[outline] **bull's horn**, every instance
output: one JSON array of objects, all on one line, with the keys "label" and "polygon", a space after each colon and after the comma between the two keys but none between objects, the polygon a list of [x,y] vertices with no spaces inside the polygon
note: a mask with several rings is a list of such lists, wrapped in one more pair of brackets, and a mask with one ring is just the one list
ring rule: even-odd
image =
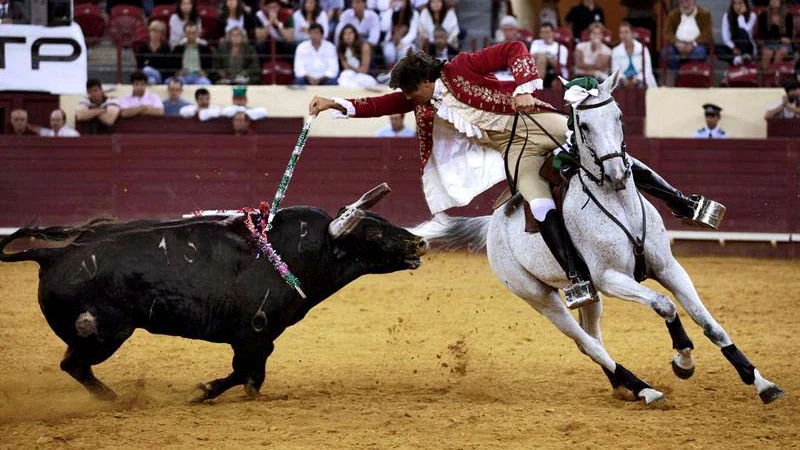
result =
[{"label": "bull's horn", "polygon": [[350,205],[350,207],[361,209],[369,209],[379,202],[383,197],[391,191],[387,183],[384,182],[362,195],[357,201]]},{"label": "bull's horn", "polygon": [[364,209],[369,209],[391,191],[387,183],[382,183],[361,196],[357,201],[347,206],[341,214],[331,221],[328,228],[330,234],[332,238],[337,239],[351,232],[361,219],[365,217]]}]

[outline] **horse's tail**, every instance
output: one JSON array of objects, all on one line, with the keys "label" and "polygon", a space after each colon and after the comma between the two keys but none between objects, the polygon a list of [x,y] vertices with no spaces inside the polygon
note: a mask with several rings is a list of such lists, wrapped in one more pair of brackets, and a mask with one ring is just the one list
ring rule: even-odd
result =
[{"label": "horse's tail", "polygon": [[[35,261],[41,263],[49,257],[62,252],[64,248],[73,242],[86,232],[91,231],[94,226],[109,222],[108,218],[98,218],[78,227],[67,227],[57,226],[42,228],[27,226],[20,229],[0,240],[0,261],[5,262]],[[13,253],[6,253],[4,248],[13,242],[23,238],[30,238],[31,242],[36,241],[34,245],[38,245],[42,247],[34,247]]]},{"label": "horse's tail", "polygon": [[440,212],[431,220],[420,224],[413,228],[409,229],[409,231],[426,239],[431,243],[438,244],[440,249],[447,250],[467,249],[473,252],[479,252],[485,249],[491,216],[471,217],[452,217]]}]

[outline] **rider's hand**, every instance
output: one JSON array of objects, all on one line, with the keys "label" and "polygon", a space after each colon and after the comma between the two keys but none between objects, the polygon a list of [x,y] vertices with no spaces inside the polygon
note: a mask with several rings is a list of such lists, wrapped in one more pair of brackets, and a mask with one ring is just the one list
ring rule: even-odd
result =
[{"label": "rider's hand", "polygon": [[343,114],[347,114],[346,109],[331,99],[324,97],[319,96],[315,96],[309,104],[309,115],[314,116],[318,115],[319,113],[332,108],[337,110]]},{"label": "rider's hand", "polygon": [[529,94],[521,94],[514,97],[513,104],[515,111],[522,113],[527,113],[534,112],[538,108],[554,110],[556,109],[548,103],[538,99]]}]

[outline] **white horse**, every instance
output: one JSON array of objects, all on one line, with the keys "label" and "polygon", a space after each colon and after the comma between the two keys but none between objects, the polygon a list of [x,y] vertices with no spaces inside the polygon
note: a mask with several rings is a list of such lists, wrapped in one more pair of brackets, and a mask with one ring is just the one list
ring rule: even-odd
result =
[{"label": "white horse", "polygon": [[[690,278],[671,252],[668,234],[656,209],[638,192],[630,175],[630,158],[625,152],[620,110],[611,95],[619,80],[617,72],[600,85],[597,96],[587,98],[572,112],[582,168],[569,180],[569,189],[563,204],[563,214],[567,230],[590,270],[592,283],[603,294],[642,304],[651,308],[665,320],[676,353],[672,361],[673,372],[684,380],[694,374],[693,345],[683,328],[673,302],[667,297],[640,284],[633,277],[636,262],[633,240],[644,238],[643,253],[647,276],[656,280],[672,293],[687,313],[732,364],[745,384],[753,385],[763,402],[770,403],[784,393],[778,386],[764,378],[736,346],[702,303]],[[471,218],[457,218],[441,215],[411,230],[416,234],[450,248],[467,247],[474,249],[486,248],[492,270],[506,286],[554,324],[560,331],[575,341],[581,351],[602,367],[617,396],[641,398],[647,404],[664,399],[664,395],[641,380],[609,356],[603,344],[599,325],[603,303],[597,302],[581,307],[577,322],[562,301],[558,289],[569,285],[564,273],[539,234],[526,233],[523,208],[500,207],[490,216]]]}]

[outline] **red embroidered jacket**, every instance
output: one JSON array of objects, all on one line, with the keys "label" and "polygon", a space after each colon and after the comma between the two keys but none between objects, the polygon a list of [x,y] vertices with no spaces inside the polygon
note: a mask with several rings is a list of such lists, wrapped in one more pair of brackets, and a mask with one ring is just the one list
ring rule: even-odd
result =
[{"label": "red embroidered jacket", "polygon": [[[470,106],[484,111],[510,115],[515,113],[512,106],[512,95],[517,86],[540,79],[533,59],[524,43],[517,41],[494,45],[474,53],[461,53],[443,66],[441,79],[451,93],[460,101]],[[402,92],[394,92],[383,96],[348,99],[355,107],[355,117],[376,117],[414,111],[420,147],[421,168],[424,168],[432,150],[432,130],[435,111],[430,103],[417,104],[406,98]],[[515,81],[499,81],[492,73],[509,68]]]}]

